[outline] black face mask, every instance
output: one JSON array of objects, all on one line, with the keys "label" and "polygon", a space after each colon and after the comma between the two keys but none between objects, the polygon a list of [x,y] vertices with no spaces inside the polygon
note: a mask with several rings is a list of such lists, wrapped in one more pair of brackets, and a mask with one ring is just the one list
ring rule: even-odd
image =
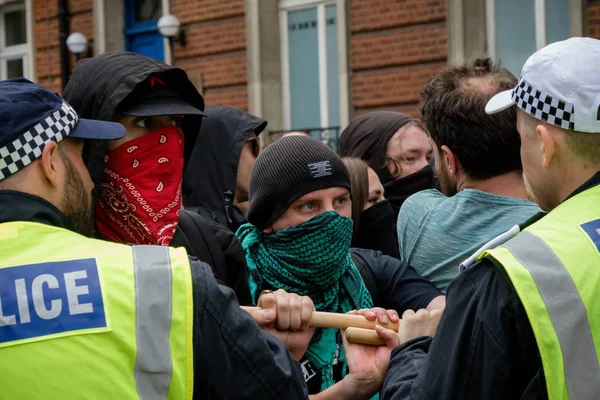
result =
[{"label": "black face mask", "polygon": [[398,258],[399,256],[396,226],[396,218],[393,208],[388,200],[384,200],[361,212],[358,229],[354,236],[352,246],[355,247],[380,251],[386,255]]},{"label": "black face mask", "polygon": [[435,188],[434,170],[429,164],[426,167],[416,172],[405,177],[387,182],[383,184],[385,191],[385,196],[390,202],[396,217],[397,217],[401,206],[406,199],[413,194],[423,190]]}]

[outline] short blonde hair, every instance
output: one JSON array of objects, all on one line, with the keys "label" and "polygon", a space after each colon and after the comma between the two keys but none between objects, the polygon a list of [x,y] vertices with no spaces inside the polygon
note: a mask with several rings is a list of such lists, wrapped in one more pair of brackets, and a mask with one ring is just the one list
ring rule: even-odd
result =
[{"label": "short blonde hair", "polygon": [[563,130],[565,135],[565,142],[570,150],[573,154],[596,165],[600,165],[600,133],[589,133],[574,131],[569,131]]},{"label": "short blonde hair", "polygon": [[526,135],[532,135],[538,125],[545,125],[557,129],[564,135],[565,143],[570,152],[576,157],[592,163],[595,165],[600,165],[600,133],[591,133],[566,130],[537,119],[530,115],[524,112],[520,112],[523,117],[524,115],[525,123],[528,127],[528,132],[523,133]]}]

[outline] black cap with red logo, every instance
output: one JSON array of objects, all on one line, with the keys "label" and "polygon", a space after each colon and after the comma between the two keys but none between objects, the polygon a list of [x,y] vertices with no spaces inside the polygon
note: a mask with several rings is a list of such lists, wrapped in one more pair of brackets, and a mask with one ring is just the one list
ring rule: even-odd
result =
[{"label": "black cap with red logo", "polygon": [[158,76],[154,75],[139,84],[135,89],[123,102],[119,107],[119,113],[125,115],[145,117],[168,115],[187,115],[206,116],[204,112],[186,101],[173,89],[168,87]]}]

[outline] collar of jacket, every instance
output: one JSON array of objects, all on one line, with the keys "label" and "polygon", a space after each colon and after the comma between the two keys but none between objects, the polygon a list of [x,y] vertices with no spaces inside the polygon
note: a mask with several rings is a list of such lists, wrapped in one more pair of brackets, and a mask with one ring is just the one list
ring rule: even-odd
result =
[{"label": "collar of jacket", "polygon": [[[587,181],[571,193],[563,202],[563,203],[573,197],[583,192],[596,186],[600,185],[600,171],[595,174]],[[541,211],[534,215],[524,222],[518,225],[519,229],[515,234],[522,231],[531,225],[535,223],[548,214],[546,211]]]},{"label": "collar of jacket", "polygon": [[592,188],[598,185],[600,185],[600,171],[598,171],[587,181],[570,194],[563,202],[575,196],[584,191]]},{"label": "collar of jacket", "polygon": [[[596,186],[600,185],[600,170],[590,178],[590,179],[580,186],[569,195],[563,202],[564,202],[577,195],[583,192]],[[542,211],[533,216],[523,223],[519,224],[520,232],[526,228],[539,220],[547,214],[547,212]]]},{"label": "collar of jacket", "polygon": [[39,223],[50,225],[66,229],[73,230],[72,226],[65,215],[57,208],[49,202],[39,197],[22,192],[7,190],[0,190],[0,204],[3,204],[0,208],[0,223],[23,221]]}]

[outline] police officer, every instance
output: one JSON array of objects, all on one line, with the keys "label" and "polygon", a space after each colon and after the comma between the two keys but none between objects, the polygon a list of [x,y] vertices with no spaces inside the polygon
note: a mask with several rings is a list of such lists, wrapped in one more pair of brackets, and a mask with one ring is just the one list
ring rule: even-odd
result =
[{"label": "police officer", "polygon": [[241,310],[231,290],[216,284],[209,267],[200,263],[190,263],[185,250],[156,246],[128,246],[86,238],[92,231],[91,200],[92,182],[81,157],[83,139],[115,140],[123,137],[125,130],[121,124],[80,119],[72,107],[55,94],[23,78],[0,82],[0,356],[0,398],[19,399],[114,398],[127,399],[254,398],[307,398],[307,392],[299,365],[291,356],[301,357],[312,335],[307,326],[314,307],[310,299],[278,291],[262,297],[263,310],[252,316],[285,342],[291,353],[273,336],[262,332],[249,314]]},{"label": "police officer", "polygon": [[[449,286],[447,306],[434,339],[422,337],[402,345],[394,351],[382,393],[383,399],[595,399],[600,392],[600,74],[600,41],[588,38],[574,38],[549,45],[532,55],[524,65],[520,80],[514,89],[497,94],[487,103],[486,112],[495,113],[516,105],[524,174],[534,197],[548,215],[541,214],[494,241],[504,243],[479,255],[479,262],[469,267]],[[403,326],[421,326],[427,319],[427,313],[404,315]]]}]

